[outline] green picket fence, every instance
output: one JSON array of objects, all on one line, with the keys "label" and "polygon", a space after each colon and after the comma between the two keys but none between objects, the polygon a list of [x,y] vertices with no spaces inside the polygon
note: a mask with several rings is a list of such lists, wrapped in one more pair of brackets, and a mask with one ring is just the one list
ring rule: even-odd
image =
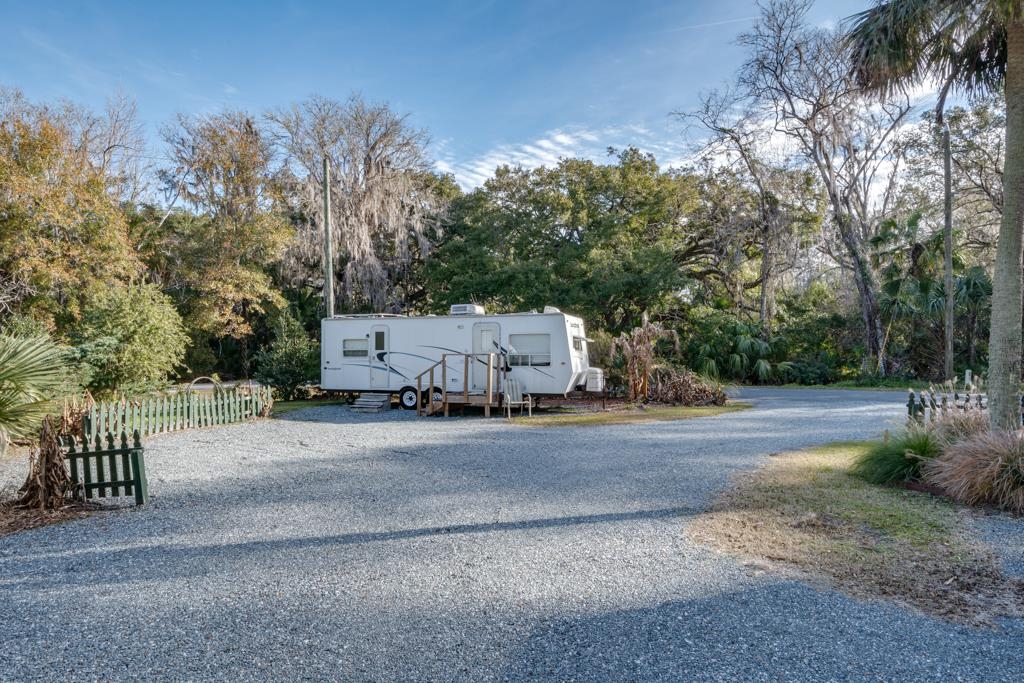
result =
[{"label": "green picket fence", "polygon": [[211,392],[191,392],[138,398],[133,400],[105,401],[96,403],[83,418],[83,435],[92,441],[98,435],[124,432],[131,433],[137,431],[144,437],[160,433],[234,423],[251,419],[261,415],[272,402],[271,387],[255,387],[251,388],[236,388]]}]

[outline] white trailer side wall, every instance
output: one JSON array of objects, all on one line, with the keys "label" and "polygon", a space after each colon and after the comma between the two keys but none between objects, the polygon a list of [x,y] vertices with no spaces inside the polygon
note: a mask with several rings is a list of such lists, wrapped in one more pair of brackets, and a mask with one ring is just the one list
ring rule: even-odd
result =
[{"label": "white trailer side wall", "polygon": [[[542,395],[563,395],[584,382],[588,363],[585,342],[575,341],[585,338],[582,320],[560,313],[406,317],[338,317],[322,320],[321,364],[323,389],[349,391],[398,391],[404,387],[416,385],[416,377],[441,359],[442,354],[487,353],[506,353],[509,361],[510,375],[519,379],[526,392]],[[462,392],[465,380],[463,358],[450,358],[447,371],[448,390]],[[473,359],[469,380],[471,391],[483,389],[486,372],[484,361]],[[442,384],[439,367],[435,372],[435,384]],[[423,388],[427,390],[427,381],[424,377]]]}]

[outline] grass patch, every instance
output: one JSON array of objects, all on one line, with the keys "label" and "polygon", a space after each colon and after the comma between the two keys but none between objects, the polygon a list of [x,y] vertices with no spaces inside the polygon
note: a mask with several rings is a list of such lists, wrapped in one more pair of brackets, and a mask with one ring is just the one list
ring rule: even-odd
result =
[{"label": "grass patch", "polygon": [[851,469],[852,473],[873,484],[901,483],[919,479],[923,463],[938,457],[942,451],[943,443],[938,433],[923,426],[910,426],[905,430],[894,435],[887,441],[875,442],[857,456]]},{"label": "grass patch", "polygon": [[279,417],[301,409],[328,406],[344,406],[349,404],[342,400],[301,400],[299,401],[275,401],[272,406],[271,417]]},{"label": "grass patch", "polygon": [[997,616],[1021,614],[1024,609],[1024,583],[1004,576],[991,549],[973,538],[961,517],[963,511],[951,502],[922,493],[873,485],[850,473],[854,462],[871,447],[865,443],[842,443],[774,456],[766,467],[740,476],[730,490],[720,496],[711,510],[697,518],[686,530],[693,539],[733,555],[770,561],[823,580],[848,594],[860,597],[893,599],[933,615],[962,623],[989,624]]},{"label": "grass patch", "polygon": [[723,406],[704,406],[696,407],[674,406],[638,407],[629,409],[594,412],[575,412],[536,414],[531,418],[516,421],[523,425],[534,426],[580,426],[625,424],[698,418],[734,412],[749,408],[751,404],[740,402],[732,402]]}]

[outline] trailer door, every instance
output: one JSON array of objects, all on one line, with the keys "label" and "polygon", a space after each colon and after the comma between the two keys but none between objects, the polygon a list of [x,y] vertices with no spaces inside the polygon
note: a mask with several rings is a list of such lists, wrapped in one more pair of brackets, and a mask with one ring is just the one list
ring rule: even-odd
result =
[{"label": "trailer door", "polygon": [[384,389],[389,388],[390,374],[389,341],[389,333],[387,325],[376,325],[371,327],[370,342],[371,351],[369,360],[370,368],[370,389]]},{"label": "trailer door", "polygon": [[[473,327],[473,354],[500,353],[500,327],[498,323],[476,323]],[[487,374],[488,368],[486,355],[477,355],[471,361],[471,373],[472,377],[471,390],[476,391],[485,391],[487,387]],[[492,379],[492,389],[497,390],[497,378],[495,375]]]}]

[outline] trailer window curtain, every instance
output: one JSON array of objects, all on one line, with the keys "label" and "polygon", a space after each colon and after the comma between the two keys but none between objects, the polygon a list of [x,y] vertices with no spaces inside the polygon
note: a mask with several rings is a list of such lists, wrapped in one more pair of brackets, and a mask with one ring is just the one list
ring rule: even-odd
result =
[{"label": "trailer window curtain", "polygon": [[551,366],[551,334],[511,334],[509,338],[509,366]]},{"label": "trailer window curtain", "polygon": [[368,340],[364,338],[357,338],[355,339],[344,339],[342,345],[343,357],[368,357]]}]

